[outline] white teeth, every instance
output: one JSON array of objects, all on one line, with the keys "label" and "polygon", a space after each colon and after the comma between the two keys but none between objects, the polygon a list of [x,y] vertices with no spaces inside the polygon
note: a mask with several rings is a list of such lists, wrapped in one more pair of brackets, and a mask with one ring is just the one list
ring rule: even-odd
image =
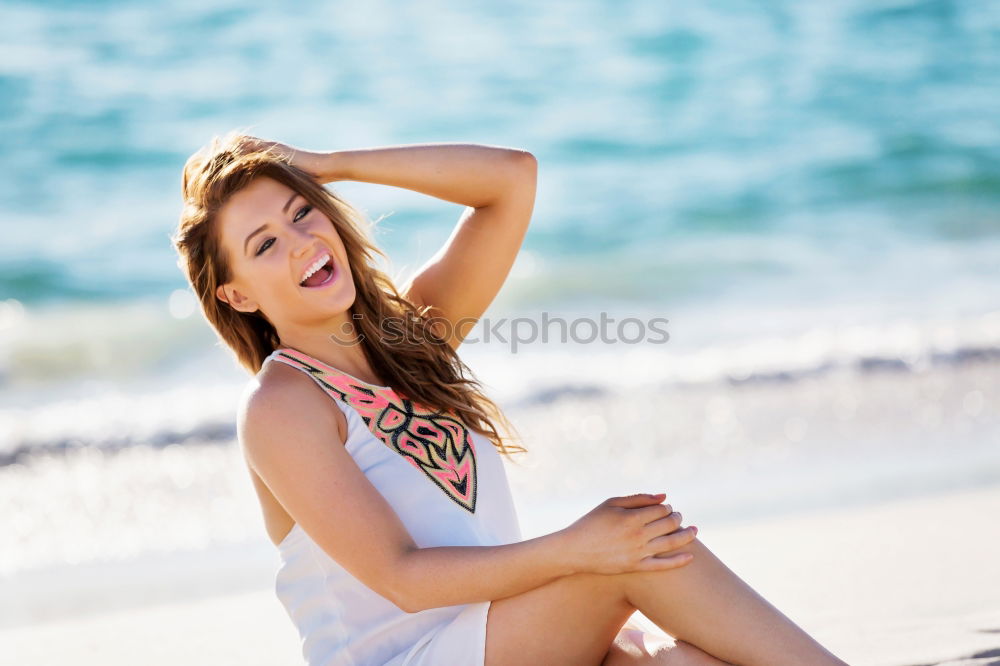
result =
[{"label": "white teeth", "polygon": [[300,285],[307,279],[326,264],[330,258],[329,254],[325,254],[318,259],[305,272],[300,280]]}]

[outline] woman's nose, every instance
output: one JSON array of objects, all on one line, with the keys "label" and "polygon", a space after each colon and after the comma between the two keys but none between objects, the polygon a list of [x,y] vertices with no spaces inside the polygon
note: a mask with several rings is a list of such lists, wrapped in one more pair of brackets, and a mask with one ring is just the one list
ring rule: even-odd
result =
[{"label": "woman's nose", "polygon": [[295,249],[293,256],[299,258],[310,251],[315,245],[315,239],[310,233],[300,228],[293,228],[292,233],[293,245]]}]

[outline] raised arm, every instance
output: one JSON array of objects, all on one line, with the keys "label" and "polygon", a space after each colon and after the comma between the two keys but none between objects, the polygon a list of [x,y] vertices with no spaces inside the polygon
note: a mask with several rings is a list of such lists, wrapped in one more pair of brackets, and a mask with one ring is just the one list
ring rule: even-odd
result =
[{"label": "raised arm", "polygon": [[340,157],[348,179],[403,187],[466,206],[449,238],[400,290],[417,305],[430,305],[432,316],[444,318],[447,323],[436,328],[453,348],[457,348],[493,300],[505,281],[522,244],[532,214],[536,191],[537,162],[531,152],[476,144],[443,143],[342,151]]},{"label": "raised arm", "polygon": [[389,185],[408,189],[466,206],[448,240],[401,288],[401,293],[418,305],[431,305],[431,315],[444,318],[448,325],[436,327],[438,331],[454,349],[458,346],[494,299],[505,281],[522,244],[533,210],[536,191],[537,161],[531,153],[523,150],[477,144],[449,143],[415,144],[323,152],[308,151],[267,141],[292,154],[292,161],[323,183],[341,180],[350,180]]}]

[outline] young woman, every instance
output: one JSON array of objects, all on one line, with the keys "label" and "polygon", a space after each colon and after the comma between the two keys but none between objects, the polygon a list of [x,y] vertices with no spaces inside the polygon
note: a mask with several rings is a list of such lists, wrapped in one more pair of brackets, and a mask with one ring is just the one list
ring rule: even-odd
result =
[{"label": "young woman", "polygon": [[[500,455],[509,455],[512,428],[457,355],[457,347],[500,290],[523,240],[534,205],[537,163],[528,151],[469,144],[424,144],[314,153],[232,131],[191,156],[183,172],[184,209],[173,241],[208,322],[253,377],[238,412],[238,436],[262,509],[267,532],[282,556],[275,590],[301,635],[303,654],[310,665],[464,665],[733,664],[766,666],[843,664],[736,576],[698,540],[661,494],[609,498],[565,529],[523,541]],[[362,214],[322,184],[351,179],[406,188],[467,206],[445,246],[401,289],[372,262],[379,254]],[[677,641],[656,651],[644,650],[645,636],[625,623],[637,608]]]}]

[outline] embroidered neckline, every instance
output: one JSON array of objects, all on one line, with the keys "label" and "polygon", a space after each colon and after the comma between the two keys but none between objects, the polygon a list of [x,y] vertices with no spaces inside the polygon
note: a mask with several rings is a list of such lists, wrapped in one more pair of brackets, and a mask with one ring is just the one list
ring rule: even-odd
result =
[{"label": "embroidered neckline", "polygon": [[275,350],[270,356],[276,355],[282,353],[289,353],[307,358],[310,362],[319,365],[333,373],[342,375],[355,382],[369,387],[382,390],[395,391],[392,387],[379,385],[364,381],[346,372],[328,364],[305,353],[289,347],[283,347]]},{"label": "embroidered neckline", "polygon": [[370,431],[386,446],[400,455],[433,482],[451,499],[470,513],[475,513],[478,484],[476,453],[474,442],[469,430],[452,410],[435,410],[408,399],[391,388],[365,382],[294,349],[280,348],[267,357],[291,365],[307,373],[332,397],[354,408]]}]

